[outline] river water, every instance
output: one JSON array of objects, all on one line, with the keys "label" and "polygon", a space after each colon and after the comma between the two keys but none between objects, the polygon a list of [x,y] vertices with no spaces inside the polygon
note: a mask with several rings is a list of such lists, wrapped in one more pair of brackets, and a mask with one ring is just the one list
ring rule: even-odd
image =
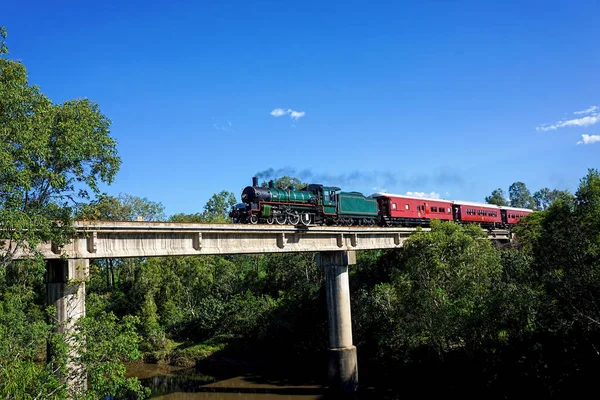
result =
[{"label": "river water", "polygon": [[[137,376],[144,386],[150,387],[152,391],[150,398],[168,400],[190,400],[194,399],[213,400],[247,399],[254,400],[320,400],[333,398],[328,392],[325,382],[320,382],[309,375],[302,375],[296,370],[286,367],[263,369],[256,371],[256,369],[233,364],[229,367],[225,365],[190,368],[183,368],[166,365],[136,363],[127,365],[127,376]],[[352,398],[373,398],[372,393],[364,392]],[[376,398],[395,398],[379,394]]]}]

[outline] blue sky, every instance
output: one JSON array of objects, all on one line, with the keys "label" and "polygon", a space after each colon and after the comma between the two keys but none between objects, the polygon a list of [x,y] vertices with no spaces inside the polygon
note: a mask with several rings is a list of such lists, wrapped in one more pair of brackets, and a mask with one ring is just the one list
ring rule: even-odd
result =
[{"label": "blue sky", "polygon": [[31,78],[55,103],[84,96],[99,103],[101,111],[112,120],[112,130],[123,164],[114,184],[104,189],[110,194],[127,193],[163,203],[168,214],[199,212],[212,194],[227,189],[238,196],[254,174],[272,168],[367,194],[383,189],[393,193],[434,192],[446,198],[481,201],[497,186],[506,190],[513,181],[524,181],[533,192],[542,187],[574,190],[589,167],[600,167],[600,117],[594,106],[600,105],[600,26],[598,1],[516,1],[494,2],[470,1],[367,2],[197,1],[7,1],[1,7],[0,25],[8,27],[10,56],[25,62]]}]

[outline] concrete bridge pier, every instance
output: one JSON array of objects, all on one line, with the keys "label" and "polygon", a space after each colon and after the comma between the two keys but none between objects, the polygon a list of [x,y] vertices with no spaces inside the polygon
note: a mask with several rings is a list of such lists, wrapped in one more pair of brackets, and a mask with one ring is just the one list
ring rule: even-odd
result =
[{"label": "concrete bridge pier", "polygon": [[67,364],[68,375],[65,379],[69,386],[69,390],[71,394],[84,391],[87,387],[87,381],[83,367],[75,361],[77,355],[74,346],[73,339],[70,335],[73,331],[78,319],[85,316],[85,283],[89,274],[89,259],[52,259],[47,261],[46,269],[47,303],[56,307],[56,319],[58,332],[64,336],[69,349]]},{"label": "concrete bridge pier", "polygon": [[357,353],[352,341],[352,332],[348,267],[356,263],[355,251],[334,251],[332,252],[320,252],[317,258],[318,265],[322,266],[325,270],[326,278],[326,291],[328,314],[329,347],[328,352],[328,376],[330,389],[339,392],[353,392],[357,390],[358,386]]}]

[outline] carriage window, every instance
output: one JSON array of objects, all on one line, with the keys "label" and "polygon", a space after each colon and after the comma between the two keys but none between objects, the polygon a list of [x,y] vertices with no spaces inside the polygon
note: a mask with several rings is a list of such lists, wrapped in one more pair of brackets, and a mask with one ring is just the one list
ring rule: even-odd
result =
[{"label": "carriage window", "polygon": [[440,207],[439,210],[440,213],[444,213],[444,208],[442,207]]},{"label": "carriage window", "polygon": [[449,207],[448,206],[447,213],[451,213],[451,208]]},{"label": "carriage window", "polygon": [[406,204],[405,207],[406,210],[409,210],[410,209],[409,204]]},{"label": "carriage window", "polygon": [[431,212],[437,212],[437,207],[433,207],[432,205],[431,210]]},{"label": "carriage window", "polygon": [[392,203],[392,209],[395,209],[393,210],[397,209],[396,203]]}]

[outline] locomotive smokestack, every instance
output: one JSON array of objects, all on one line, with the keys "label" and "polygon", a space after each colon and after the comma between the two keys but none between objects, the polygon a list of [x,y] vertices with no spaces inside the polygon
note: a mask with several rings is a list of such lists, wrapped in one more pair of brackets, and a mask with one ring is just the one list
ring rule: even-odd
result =
[{"label": "locomotive smokestack", "polygon": [[257,187],[258,185],[258,179],[256,176],[252,178],[252,185],[253,187]]}]

